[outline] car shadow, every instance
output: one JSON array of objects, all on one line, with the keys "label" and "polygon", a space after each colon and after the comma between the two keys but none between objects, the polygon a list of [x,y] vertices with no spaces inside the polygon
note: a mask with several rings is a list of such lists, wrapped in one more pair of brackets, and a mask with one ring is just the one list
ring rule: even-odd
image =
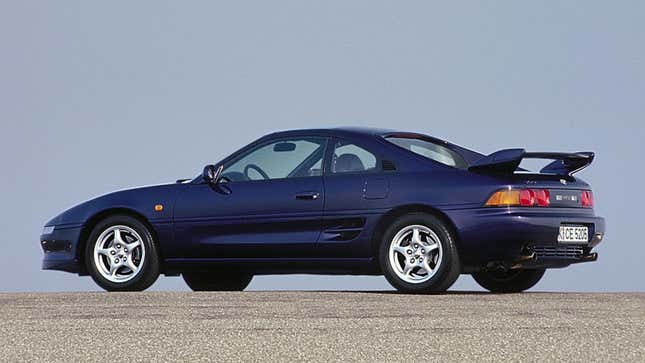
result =
[{"label": "car shadow", "polygon": [[311,292],[334,293],[347,293],[370,294],[381,294],[404,295],[495,295],[489,292],[483,291],[449,291],[437,293],[414,293],[402,292],[394,290],[317,290]]}]

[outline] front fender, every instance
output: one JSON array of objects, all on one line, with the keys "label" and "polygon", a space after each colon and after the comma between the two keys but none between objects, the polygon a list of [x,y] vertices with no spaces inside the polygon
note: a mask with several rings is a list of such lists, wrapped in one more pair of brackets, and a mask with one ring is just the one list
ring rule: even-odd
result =
[{"label": "front fender", "polygon": [[[71,208],[60,214],[45,224],[60,227],[71,227],[84,225],[94,217],[108,210],[115,210],[119,209],[132,211],[144,217],[151,223],[169,221],[171,220],[176,188],[180,186],[175,184],[145,187],[120,191],[104,195],[85,202]],[[161,211],[154,208],[159,205],[161,206]]]}]

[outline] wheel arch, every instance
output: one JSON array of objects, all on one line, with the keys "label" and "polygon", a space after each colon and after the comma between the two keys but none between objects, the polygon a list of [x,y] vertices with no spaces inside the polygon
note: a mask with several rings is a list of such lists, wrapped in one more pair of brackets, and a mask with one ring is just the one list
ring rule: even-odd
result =
[{"label": "wheel arch", "polygon": [[424,213],[432,215],[440,219],[450,231],[452,235],[455,239],[455,243],[457,247],[457,252],[460,253],[460,245],[461,245],[458,231],[453,221],[444,213],[440,210],[431,206],[424,204],[408,204],[393,208],[381,216],[377,222],[371,240],[371,247],[373,255],[378,258],[379,256],[379,246],[381,242],[381,238],[389,226],[398,218],[404,215],[412,213]]},{"label": "wheel arch", "polygon": [[[79,240],[76,250],[76,256],[79,266],[79,274],[83,275],[87,275],[85,260],[85,250],[87,245],[88,239],[94,228],[98,223],[107,218],[118,215],[128,216],[136,219],[145,225],[149,230],[154,240],[158,242],[158,235],[155,229],[145,216],[138,212],[132,209],[120,207],[116,207],[114,208],[109,208],[101,211],[88,218],[84,225],[79,236]],[[163,259],[159,258],[161,271],[163,271]],[[160,251],[160,246],[157,246],[158,251]]]}]

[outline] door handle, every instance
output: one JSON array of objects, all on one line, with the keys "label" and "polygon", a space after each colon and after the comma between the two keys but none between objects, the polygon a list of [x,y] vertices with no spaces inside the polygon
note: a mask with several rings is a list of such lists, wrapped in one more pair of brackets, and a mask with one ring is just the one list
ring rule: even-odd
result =
[{"label": "door handle", "polygon": [[296,195],[295,198],[299,200],[317,200],[320,196],[321,195],[317,192],[304,192]]}]

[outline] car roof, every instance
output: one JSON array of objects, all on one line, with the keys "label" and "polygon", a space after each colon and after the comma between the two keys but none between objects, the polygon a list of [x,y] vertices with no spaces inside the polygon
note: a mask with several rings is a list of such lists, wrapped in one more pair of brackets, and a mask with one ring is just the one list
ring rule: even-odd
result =
[{"label": "car roof", "polygon": [[430,138],[436,141],[445,142],[445,141],[423,134],[384,128],[362,127],[334,127],[336,128],[300,129],[289,130],[272,133],[264,137],[297,136],[318,134],[319,135],[344,136],[372,136],[370,137],[379,136],[383,137],[393,135],[406,135],[409,137],[417,136],[418,137]]},{"label": "car roof", "polygon": [[441,144],[459,153],[470,163],[480,159],[484,155],[477,152],[449,142],[448,141],[425,134],[420,133],[381,128],[361,127],[335,127],[337,128],[299,129],[283,131],[268,134],[259,140],[265,140],[269,138],[281,137],[304,136],[311,136],[315,135],[324,136],[349,137],[369,139],[388,137],[421,138],[436,143]]}]

